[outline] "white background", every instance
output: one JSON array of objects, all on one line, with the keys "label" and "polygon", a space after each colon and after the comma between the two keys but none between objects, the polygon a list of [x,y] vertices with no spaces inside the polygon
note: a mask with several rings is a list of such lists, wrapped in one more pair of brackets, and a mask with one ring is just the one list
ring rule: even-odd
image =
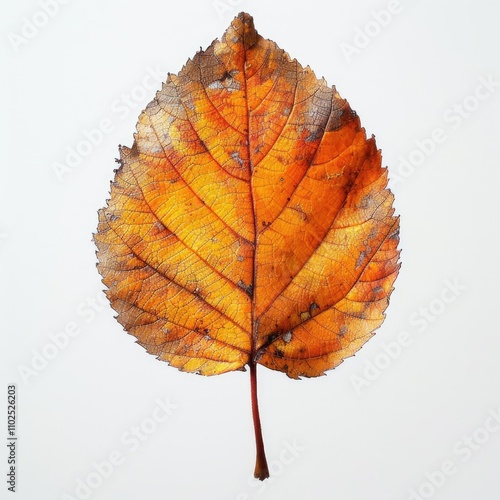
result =
[{"label": "white background", "polygon": [[[413,498],[497,500],[500,496],[500,431],[489,415],[500,412],[499,249],[500,83],[479,87],[480,101],[474,95],[482,79],[500,82],[500,7],[496,0],[403,1],[382,28],[375,14],[390,5],[385,1],[238,1],[70,1],[24,42],[19,42],[26,20],[44,22],[40,3],[27,0],[5,4],[1,21],[2,87],[2,144],[0,197],[1,339],[0,436],[6,436],[7,384],[18,385],[18,500],[84,498],[76,489],[79,479],[100,482],[93,465],[118,452],[122,462],[90,492],[92,500],[181,499],[233,500],[272,499],[404,500]],[[296,381],[261,367],[259,371],[261,417],[272,478],[264,483],[251,481],[254,457],[248,371],[208,378],[182,373],[149,355],[121,330],[110,308],[95,301],[103,295],[91,238],[97,224],[97,210],[105,204],[120,144],[131,146],[137,117],[160,86],[140,87],[149,70],[177,73],[187,59],[222,33],[240,10],[252,13],[258,31],[332,83],[358,113],[368,134],[375,134],[390,174],[401,224],[402,267],[384,325],[362,350],[324,378]],[[57,178],[54,163],[64,164],[68,148],[76,148],[104,118],[113,127],[74,169]],[[150,430],[158,398],[178,405],[167,420]],[[58,350],[52,338],[73,322],[80,332]],[[126,440],[127,434],[141,424],[151,431],[135,450]],[[11,498],[6,485],[7,449],[2,442],[0,498]],[[428,140],[436,128],[441,129],[441,143],[430,147]],[[411,343],[397,350],[395,343],[404,330]],[[448,477],[435,472],[447,461],[453,472]],[[427,154],[417,153],[417,140],[427,144]],[[414,169],[401,166],[411,155]],[[363,30],[371,34],[361,49]],[[124,95],[133,95],[131,105],[124,105]],[[392,345],[394,360],[383,353]],[[285,453],[286,443],[300,451]],[[348,43],[358,52],[345,55]]]}]

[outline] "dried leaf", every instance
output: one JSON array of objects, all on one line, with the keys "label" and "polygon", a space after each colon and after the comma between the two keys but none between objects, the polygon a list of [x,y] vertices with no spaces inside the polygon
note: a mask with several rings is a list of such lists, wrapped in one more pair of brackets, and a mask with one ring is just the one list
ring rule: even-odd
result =
[{"label": "dried leaf", "polygon": [[357,116],[337,92],[278,47],[257,34],[251,16],[242,12],[232,23],[222,38],[194,56],[177,75],[170,75],[160,92],[140,115],[133,148],[122,147],[120,161],[107,206],[99,211],[99,225],[95,240],[98,247],[99,270],[119,322],[150,353],[184,371],[213,375],[250,367],[257,448],[256,478],[268,477],[257,406],[256,363],[283,372],[292,378],[320,376],[354,354],[381,324],[398,270],[398,218],[393,215],[393,198],[374,138],[367,138]]}]

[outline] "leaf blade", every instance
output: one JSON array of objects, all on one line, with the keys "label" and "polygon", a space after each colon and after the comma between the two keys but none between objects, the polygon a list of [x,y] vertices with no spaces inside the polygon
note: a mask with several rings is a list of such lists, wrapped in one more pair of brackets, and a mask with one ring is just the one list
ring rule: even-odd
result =
[{"label": "leaf blade", "polygon": [[100,224],[96,240],[99,250],[99,269],[120,322],[151,353],[181,369],[209,375],[239,369],[256,361],[293,377],[319,376],[356,352],[382,322],[399,264],[397,229],[399,222],[392,210],[393,199],[374,139],[367,139],[358,117],[336,91],[255,31],[251,16],[241,13],[220,40],[195,55],[177,75],[171,75],[140,117],[133,148],[121,148],[121,168],[117,171],[109,205],[100,211]]}]

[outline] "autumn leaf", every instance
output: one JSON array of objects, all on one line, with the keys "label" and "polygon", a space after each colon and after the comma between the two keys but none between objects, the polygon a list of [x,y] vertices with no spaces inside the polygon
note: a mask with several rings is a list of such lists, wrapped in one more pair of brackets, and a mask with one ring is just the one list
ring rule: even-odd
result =
[{"label": "autumn leaf", "polygon": [[320,376],[354,354],[381,324],[398,270],[398,218],[393,215],[393,196],[387,188],[387,175],[373,137],[368,139],[356,114],[338,93],[270,41],[257,34],[251,16],[241,12],[221,38],[189,60],[177,76],[172,74],[140,116],[133,146],[120,148],[121,155],[107,206],[100,210],[97,235],[98,267],[119,322],[150,353],[181,370],[210,376],[250,367],[251,390],[257,449],[256,478],[268,478],[257,400],[257,363],[295,378]]}]

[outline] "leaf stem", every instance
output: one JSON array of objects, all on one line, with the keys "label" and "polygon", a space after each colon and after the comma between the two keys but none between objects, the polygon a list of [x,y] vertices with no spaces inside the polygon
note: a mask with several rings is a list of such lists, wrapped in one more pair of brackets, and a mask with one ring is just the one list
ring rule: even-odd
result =
[{"label": "leaf stem", "polygon": [[262,481],[269,477],[269,472],[265,452],[262,434],[259,411],[257,393],[257,378],[256,363],[252,361],[250,365],[251,399],[252,403],[252,411],[254,426],[256,445],[256,462],[254,474],[254,477]]}]

